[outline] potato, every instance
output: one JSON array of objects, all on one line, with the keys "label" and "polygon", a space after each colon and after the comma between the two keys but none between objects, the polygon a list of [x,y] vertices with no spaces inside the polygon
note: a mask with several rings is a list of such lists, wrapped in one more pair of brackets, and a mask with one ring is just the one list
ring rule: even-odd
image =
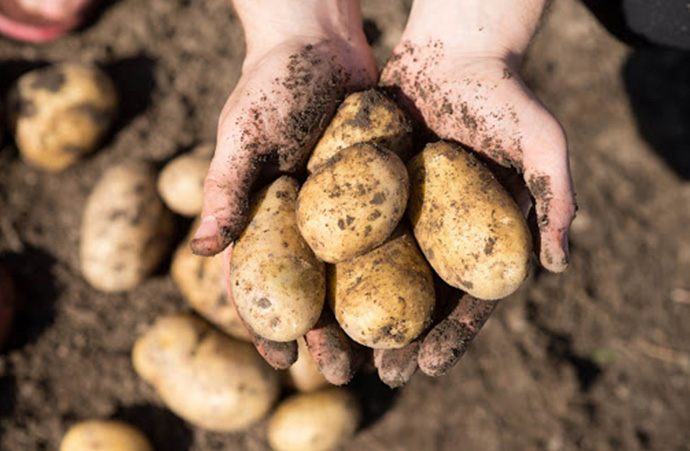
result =
[{"label": "potato", "polygon": [[327,451],[342,445],[354,435],[360,420],[360,408],[354,397],[346,388],[332,387],[309,393],[296,395],[288,399],[278,406],[268,424],[268,438],[270,446],[277,451]]},{"label": "potato", "polygon": [[311,355],[304,338],[298,338],[298,360],[289,368],[285,374],[285,381],[287,386],[302,392],[310,392],[328,386],[328,382],[320,372],[316,363]]},{"label": "potato", "polygon": [[38,69],[26,74],[19,79],[10,96],[10,121],[17,146],[24,160],[39,168],[51,171],[60,171],[75,163],[79,159],[95,150],[109,129],[116,115],[118,101],[115,87],[109,78],[97,67],[80,64],[66,63]]},{"label": "potato", "polygon": [[0,265],[0,349],[1,351],[5,341],[9,336],[10,330],[12,325],[16,303],[16,294],[13,281],[9,273]]},{"label": "potato", "polygon": [[192,225],[190,235],[179,246],[175,252],[171,266],[171,275],[189,305],[206,319],[234,338],[249,341],[250,337],[249,333],[242,323],[240,318],[234,306],[228,297],[227,285],[223,270],[222,258],[221,254],[211,257],[203,257],[193,254],[189,244],[199,224],[199,219]]},{"label": "potato", "polygon": [[297,205],[297,220],[300,232],[314,252],[322,260],[329,263],[342,262],[364,254],[384,242],[391,234],[403,215],[408,197],[409,184],[407,171],[401,160],[393,153],[383,148],[369,144],[357,144],[338,153],[318,172],[309,177],[300,190]]},{"label": "potato", "polygon": [[420,252],[408,227],[402,223],[388,241],[366,255],[328,267],[328,300],[340,326],[353,340],[367,347],[378,349],[396,349],[404,347],[423,332],[431,323],[435,302],[435,294],[431,270]]},{"label": "potato", "polygon": [[125,423],[118,421],[111,420],[107,421],[87,421],[79,423],[71,427],[66,434],[63,439],[60,446],[60,451],[153,451],[153,448],[145,436],[137,429]]},{"label": "potato", "polygon": [[494,300],[506,297],[515,291],[527,276],[531,251],[531,240],[529,230],[519,209],[511,197],[489,171],[473,156],[459,146],[444,142],[428,144],[423,151],[409,162],[408,167],[411,177],[411,190],[408,214],[413,226],[415,236],[425,256],[438,275],[448,284],[465,291],[474,297],[485,300]]},{"label": "potato", "polygon": [[158,190],[161,197],[169,208],[179,214],[186,216],[196,216],[201,212],[203,201],[203,184],[211,161],[212,151],[208,151],[209,145],[202,145],[190,153],[178,156],[165,165],[158,178]]},{"label": "potato", "polygon": [[278,374],[266,364],[251,344],[232,339],[211,328],[207,323],[190,315],[176,315],[160,318],[135,344],[132,355],[135,371],[146,381],[151,384],[168,407],[179,416],[197,426],[212,431],[234,431],[249,427],[265,416],[277,398],[279,390]]},{"label": "potato", "polygon": [[167,254],[172,236],[172,215],[163,204],[156,191],[156,174],[150,166],[142,162],[132,162],[110,168],[103,175],[88,198],[84,213],[81,232],[80,257],[82,272],[87,281],[97,289],[109,292],[129,290],[137,285],[155,269]]},{"label": "potato", "polygon": [[351,94],[343,101],[331,122],[316,145],[307,166],[309,172],[313,173],[317,171],[331,158],[340,151],[355,144],[369,142],[377,144],[394,152],[404,160],[412,148],[412,128],[411,121],[394,102],[376,89],[370,89],[366,91]]},{"label": "potato", "polygon": [[325,265],[318,260],[300,234],[296,223],[295,212],[298,184],[293,178],[283,176],[261,191],[254,200],[249,216],[249,223],[233,247],[231,271],[232,293],[240,315],[255,332],[266,339],[279,342],[291,341],[305,334],[319,319],[325,300]]}]

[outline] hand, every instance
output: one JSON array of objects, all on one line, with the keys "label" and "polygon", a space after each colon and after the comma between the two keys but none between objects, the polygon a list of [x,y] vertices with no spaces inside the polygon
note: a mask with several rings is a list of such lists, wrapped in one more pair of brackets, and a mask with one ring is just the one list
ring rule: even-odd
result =
[{"label": "hand", "polygon": [[[415,4],[402,41],[394,51],[394,55],[382,72],[381,83],[400,93],[402,103],[439,138],[459,142],[473,149],[489,161],[514,170],[522,176],[535,202],[536,221],[535,246],[542,266],[553,272],[562,272],[569,266],[567,234],[575,212],[575,204],[569,168],[565,135],[559,123],[535,97],[520,79],[517,66],[539,18],[544,1],[530,0],[525,5],[504,0],[432,0]],[[461,358],[469,344],[495,308],[496,302],[480,301],[456,292],[447,307],[441,309],[440,322],[425,336],[400,351],[375,351],[375,362],[382,380],[392,386],[403,385],[419,366],[427,375],[441,376]],[[525,197],[514,192],[519,203],[524,204]]]},{"label": "hand", "polygon": [[[241,77],[221,113],[215,154],[205,181],[202,222],[191,245],[194,252],[203,255],[212,255],[225,249],[223,256],[226,278],[229,279],[232,256],[232,242],[245,227],[250,190],[263,171],[274,170],[291,173],[303,170],[311,150],[339,104],[348,92],[361,90],[374,86],[378,77],[376,62],[363,34],[358,2],[353,0],[267,0],[261,3],[250,0],[236,0],[235,6],[244,26],[247,43],[247,52]],[[341,385],[351,380],[358,362],[356,356],[358,348],[342,331],[325,307],[321,319],[305,337],[309,348],[322,373],[332,383]],[[297,342],[278,343],[264,339],[248,328],[257,349],[268,363],[277,368],[287,369],[297,358]]]}]

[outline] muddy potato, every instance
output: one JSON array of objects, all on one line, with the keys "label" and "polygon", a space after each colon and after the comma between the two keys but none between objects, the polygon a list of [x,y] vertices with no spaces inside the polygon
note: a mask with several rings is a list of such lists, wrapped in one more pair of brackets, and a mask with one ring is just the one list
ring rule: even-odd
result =
[{"label": "muddy potato", "polygon": [[198,219],[191,228],[189,236],[178,247],[174,255],[171,267],[171,276],[189,305],[207,320],[235,338],[248,341],[250,337],[228,296],[227,285],[224,274],[221,254],[211,257],[203,257],[193,254],[189,244],[198,225]]},{"label": "muddy potato", "polygon": [[75,425],[70,428],[62,440],[60,447],[60,451],[154,451],[146,437],[138,430],[134,427],[119,421],[109,420],[107,421],[86,421]]},{"label": "muddy potato", "polygon": [[297,340],[298,344],[298,359],[285,373],[284,381],[287,387],[292,388],[301,392],[310,392],[328,386],[328,382],[320,372],[317,365],[312,356],[305,341],[302,337]]},{"label": "muddy potato", "polygon": [[329,263],[342,262],[364,254],[384,242],[391,234],[402,217],[407,203],[409,186],[407,170],[399,157],[388,150],[369,144],[358,144],[341,151],[326,164],[321,170],[309,177],[300,190],[297,205],[297,219],[300,232],[314,252],[322,260]]},{"label": "muddy potato", "polygon": [[360,410],[357,400],[347,389],[338,387],[331,387],[314,392],[295,395],[279,405],[268,423],[268,438],[270,446],[276,451],[327,451],[342,445],[354,435],[360,420]]},{"label": "muddy potato", "polygon": [[445,282],[482,300],[494,300],[506,297],[515,291],[527,276],[531,251],[531,240],[528,228],[515,202],[488,170],[473,156],[457,145],[442,142],[429,145],[408,164],[411,180],[411,189],[408,215],[413,226],[415,236],[429,263]]},{"label": "muddy potato", "polygon": [[232,339],[213,329],[205,322],[190,315],[176,315],[160,318],[135,344],[132,355],[135,371],[146,381],[151,384],[168,407],[178,415],[196,426],[213,431],[234,431],[248,427],[265,416],[277,398],[279,389],[278,373],[267,365],[251,344]]},{"label": "muddy potato", "polygon": [[264,189],[255,197],[249,216],[249,223],[233,247],[231,270],[232,293],[240,315],[257,334],[269,340],[281,342],[291,341],[304,335],[319,319],[325,300],[325,265],[318,260],[300,234],[296,223],[295,212],[298,184],[293,178],[283,176]]},{"label": "muddy potato", "polygon": [[406,225],[401,225],[386,243],[363,256],[329,267],[328,300],[340,326],[353,340],[367,347],[378,349],[395,349],[404,347],[423,332],[430,324],[435,303],[435,294],[431,270],[418,248],[411,232]]},{"label": "muddy potato", "polygon": [[395,102],[376,89],[369,90],[350,94],[339,107],[334,117],[317,144],[314,149],[307,166],[309,172],[314,173],[338,152],[355,144],[368,142],[377,144],[394,152],[404,160],[412,149],[412,125],[409,119]]},{"label": "muddy potato", "polygon": [[172,235],[172,216],[158,196],[156,189],[156,174],[152,167],[142,162],[132,162],[110,168],[104,173],[87,200],[81,228],[80,259],[82,272],[87,281],[97,289],[108,292],[128,290],[136,286],[159,265],[168,252]]},{"label": "muddy potato", "polygon": [[92,152],[96,149],[112,124],[116,114],[118,101],[114,85],[104,72],[93,66],[69,63],[65,63],[38,69],[28,73],[20,78],[10,96],[10,122],[20,154],[29,163],[44,170],[58,171],[70,166],[83,156]]},{"label": "muddy potato", "polygon": [[203,202],[203,184],[211,161],[212,151],[208,151],[208,145],[202,145],[190,153],[181,155],[167,163],[160,173],[158,180],[158,190],[163,200],[170,209],[179,214],[187,216],[194,216],[200,214]]}]

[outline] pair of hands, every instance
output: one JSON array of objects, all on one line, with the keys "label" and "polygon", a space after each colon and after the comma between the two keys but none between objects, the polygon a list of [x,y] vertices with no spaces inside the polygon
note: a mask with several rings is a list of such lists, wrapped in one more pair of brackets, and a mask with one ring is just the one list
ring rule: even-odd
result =
[{"label": "pair of hands", "polygon": [[[362,33],[358,5],[350,1],[338,2],[341,9],[312,16],[302,10],[295,20],[302,25],[284,28],[277,10],[274,28],[260,24],[258,6],[238,0],[235,5],[244,23],[248,48],[241,78],[223,109],[219,123],[216,151],[204,187],[205,197],[201,223],[191,247],[195,253],[208,256],[223,251],[227,275],[232,260],[232,242],[245,226],[250,192],[256,180],[269,171],[296,172],[302,170],[313,147],[344,95],[380,84],[399,93],[399,103],[439,138],[460,142],[482,155],[487,161],[516,170],[525,181],[512,193],[526,211],[534,198],[535,247],[543,267],[559,273],[568,267],[567,234],[575,209],[563,128],[524,85],[515,69],[519,59],[509,46],[491,48],[485,41],[468,39],[469,45],[459,45],[452,39],[433,38],[411,19],[403,39],[379,76],[374,57]],[[373,360],[383,381],[394,387],[404,384],[418,367],[431,376],[443,375],[460,358],[497,303],[480,301],[453,291],[438,309],[440,316],[430,332],[401,350],[374,350]],[[347,338],[326,307],[320,322],[304,337],[326,379],[337,384],[348,382],[360,362],[361,348]],[[296,343],[273,343],[254,335],[257,350],[275,367],[287,367],[296,357]],[[299,35],[286,29],[300,29]]]}]

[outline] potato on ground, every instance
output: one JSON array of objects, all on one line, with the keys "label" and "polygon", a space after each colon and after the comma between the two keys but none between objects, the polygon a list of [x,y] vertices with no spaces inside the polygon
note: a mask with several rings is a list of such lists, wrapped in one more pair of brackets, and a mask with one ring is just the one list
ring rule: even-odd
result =
[{"label": "potato on ground", "polygon": [[327,451],[342,445],[354,435],[360,420],[360,409],[357,401],[351,393],[345,388],[331,387],[314,392],[296,395],[286,400],[278,406],[268,424],[268,438],[270,446],[276,451]]},{"label": "potato on ground", "polygon": [[435,304],[435,294],[431,270],[417,247],[412,233],[407,226],[401,225],[386,243],[363,256],[329,267],[328,299],[337,321],[350,338],[367,347],[378,349],[397,349],[405,346],[418,336],[430,325]]},{"label": "potato on ground", "polygon": [[193,254],[189,245],[194,232],[198,226],[198,221],[191,228],[190,235],[178,247],[174,255],[171,267],[171,276],[189,305],[207,320],[235,338],[250,341],[249,333],[242,323],[233,304],[229,298],[226,279],[224,274],[221,254],[211,257],[203,257]]},{"label": "potato on ground", "polygon": [[153,448],[145,436],[138,430],[128,424],[118,421],[108,420],[106,421],[87,421],[79,423],[71,427],[63,438],[60,447],[60,451],[153,451]]},{"label": "potato on ground", "polygon": [[201,212],[203,201],[203,184],[211,161],[212,151],[208,151],[209,145],[202,145],[191,152],[178,156],[165,165],[158,178],[158,190],[163,200],[170,209],[179,214],[186,216],[195,216]]},{"label": "potato on ground", "polygon": [[160,318],[135,344],[132,357],[135,370],[144,380],[153,385],[160,397],[173,412],[191,423],[204,429],[215,431],[234,431],[248,427],[265,416],[277,398],[279,389],[278,373],[267,365],[251,344],[232,339],[215,330],[203,321],[190,315],[176,315]]},{"label": "potato on ground", "polygon": [[60,171],[73,164],[79,159],[95,150],[111,126],[116,114],[118,102],[115,87],[106,74],[94,66],[70,63],[65,63],[38,69],[28,73],[20,78],[10,96],[10,119],[16,143],[21,155],[26,161],[39,168],[52,171]]},{"label": "potato on ground", "polygon": [[531,238],[526,222],[514,201],[492,174],[472,155],[459,146],[445,142],[439,142],[429,145],[408,164],[411,182],[410,202],[407,213],[411,221],[416,239],[430,264],[445,282],[482,300],[494,300],[506,297],[515,291],[527,277],[531,252]]},{"label": "potato on ground", "polygon": [[240,315],[253,331],[266,339],[279,342],[292,341],[302,336],[317,322],[325,301],[325,265],[319,261],[299,233],[295,216],[295,203],[297,198],[298,182],[289,177],[283,176],[261,191],[254,199],[249,216],[249,223],[233,247],[231,270],[231,283],[233,297]]},{"label": "potato on ground", "polygon": [[370,144],[358,144],[341,151],[320,170],[308,178],[300,190],[297,205],[297,219],[300,232],[314,252],[322,260],[329,263],[342,262],[364,254],[384,242],[391,234],[403,216],[408,197],[409,183],[406,169],[400,158],[389,150]]},{"label": "potato on ground", "polygon": [[394,101],[376,89],[370,89],[365,91],[350,94],[339,107],[336,114],[316,145],[307,166],[309,173],[313,173],[319,170],[329,159],[342,150],[356,144],[368,142],[380,145],[396,153],[404,161],[412,148],[412,126],[410,120]]},{"label": "potato on ground", "polygon": [[320,372],[317,365],[308,348],[304,338],[298,338],[298,359],[285,373],[285,381],[287,386],[301,392],[310,392],[328,386],[329,383]]},{"label": "potato on ground", "polygon": [[152,167],[142,162],[132,162],[107,169],[88,198],[84,213],[81,232],[80,255],[82,272],[87,281],[97,289],[109,292],[129,290],[137,285],[153,272],[167,254],[172,236],[172,216],[158,196],[156,189],[156,174]]},{"label": "potato on ground", "polygon": [[16,306],[16,294],[13,281],[9,273],[0,265],[0,349],[1,351],[5,341],[9,336]]}]

